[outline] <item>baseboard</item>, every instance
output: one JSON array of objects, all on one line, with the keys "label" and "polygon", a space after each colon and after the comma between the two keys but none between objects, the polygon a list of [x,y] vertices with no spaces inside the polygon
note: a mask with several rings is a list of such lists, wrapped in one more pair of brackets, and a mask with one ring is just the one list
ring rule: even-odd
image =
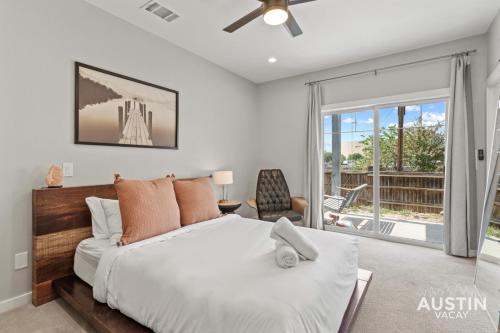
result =
[{"label": "baseboard", "polygon": [[0,301],[0,314],[11,310],[24,305],[29,304],[31,303],[32,293],[33,292],[29,292],[24,294],[2,301]]}]

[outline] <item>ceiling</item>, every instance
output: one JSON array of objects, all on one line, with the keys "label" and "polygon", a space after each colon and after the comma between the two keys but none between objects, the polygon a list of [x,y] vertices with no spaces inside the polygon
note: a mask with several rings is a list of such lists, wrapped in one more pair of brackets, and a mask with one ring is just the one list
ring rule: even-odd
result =
[{"label": "ceiling", "polygon": [[[170,24],[140,8],[148,0],[85,0],[90,3],[143,29],[161,37],[210,61],[256,83],[264,82],[332,67],[484,33],[500,8],[499,0],[319,0],[290,7],[304,34],[293,39],[282,26],[268,26],[259,18],[232,34],[224,32],[223,28],[259,6],[258,0],[156,0],[161,4],[177,13],[181,17]],[[266,60],[272,56],[279,60],[271,65]]]}]

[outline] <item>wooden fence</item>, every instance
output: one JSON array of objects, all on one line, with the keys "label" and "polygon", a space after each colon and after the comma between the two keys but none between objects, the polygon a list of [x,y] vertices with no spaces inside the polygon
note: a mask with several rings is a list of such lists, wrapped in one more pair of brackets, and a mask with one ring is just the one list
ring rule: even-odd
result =
[{"label": "wooden fence", "polygon": [[[439,214],[443,210],[444,178],[444,173],[395,172],[381,172],[380,177],[380,201],[381,207],[396,210],[404,210],[425,213],[435,213]],[[373,172],[365,172],[343,171],[341,174],[341,188],[353,188],[363,184],[368,184],[368,186],[363,192],[358,199],[357,204],[371,204],[373,201]],[[331,171],[325,171],[324,176],[324,194],[332,195],[331,176]],[[346,190],[341,190],[341,195],[345,196],[347,192]]]}]

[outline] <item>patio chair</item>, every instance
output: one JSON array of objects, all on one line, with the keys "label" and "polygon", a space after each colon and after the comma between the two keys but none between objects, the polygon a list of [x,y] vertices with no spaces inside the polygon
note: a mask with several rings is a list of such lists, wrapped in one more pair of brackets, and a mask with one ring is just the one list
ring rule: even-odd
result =
[{"label": "patio chair", "polygon": [[266,170],[260,170],[258,177],[257,184],[256,199],[250,199],[246,201],[251,207],[257,209],[259,219],[270,222],[275,222],[281,217],[287,217],[293,224],[301,225],[304,213],[307,203],[305,199],[300,197],[291,197],[285,177],[280,169],[268,169]]},{"label": "patio chair", "polygon": [[358,197],[362,192],[369,184],[363,184],[359,186],[352,189],[342,188],[344,190],[349,191],[345,197],[341,196],[336,196],[324,195],[324,201],[323,203],[325,210],[329,211],[335,214],[340,214],[343,210],[348,208],[357,201]]}]

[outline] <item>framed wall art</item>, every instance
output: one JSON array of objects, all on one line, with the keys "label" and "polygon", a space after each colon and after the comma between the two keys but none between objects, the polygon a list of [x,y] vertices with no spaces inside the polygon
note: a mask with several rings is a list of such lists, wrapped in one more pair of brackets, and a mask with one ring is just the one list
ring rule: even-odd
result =
[{"label": "framed wall art", "polygon": [[80,63],[76,62],[75,69],[75,144],[122,146],[173,149],[178,149],[178,125],[179,93],[174,90]]}]

